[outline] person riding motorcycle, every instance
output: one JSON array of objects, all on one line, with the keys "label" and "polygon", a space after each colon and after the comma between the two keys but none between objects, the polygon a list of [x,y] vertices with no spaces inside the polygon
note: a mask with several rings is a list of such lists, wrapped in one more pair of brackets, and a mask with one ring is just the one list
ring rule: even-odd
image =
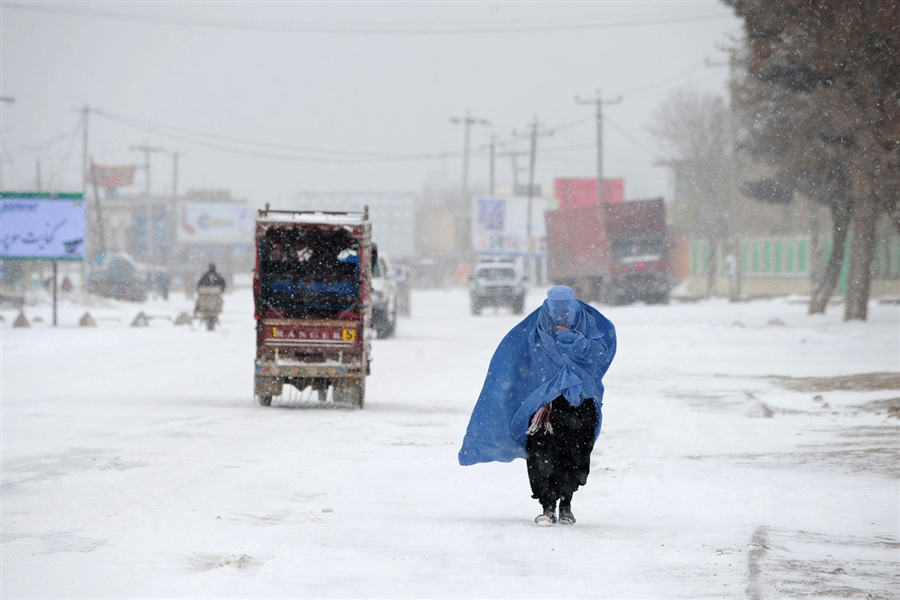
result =
[{"label": "person riding motorcycle", "polygon": [[212,331],[218,321],[218,315],[222,309],[222,293],[224,292],[226,285],[225,279],[215,270],[215,264],[210,263],[207,271],[201,277],[197,284],[198,296],[195,308],[195,315],[199,312],[201,320],[205,321],[208,330]]},{"label": "person riding motorcycle", "polygon": [[226,285],[225,279],[220,274],[216,272],[216,267],[214,263],[210,263],[207,271],[203,274],[198,282],[197,287],[198,289],[202,287],[219,287],[222,292],[224,292]]}]

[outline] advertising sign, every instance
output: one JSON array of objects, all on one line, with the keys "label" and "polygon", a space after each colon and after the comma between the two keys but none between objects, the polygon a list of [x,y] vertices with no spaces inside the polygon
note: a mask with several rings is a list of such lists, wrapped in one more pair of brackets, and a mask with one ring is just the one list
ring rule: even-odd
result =
[{"label": "advertising sign", "polygon": [[0,259],[82,261],[85,254],[85,204],[82,193],[51,194],[2,192],[0,196]]},{"label": "advertising sign", "polygon": [[181,242],[201,244],[217,244],[248,243],[252,241],[254,220],[252,212],[248,205],[233,203],[214,203],[186,202],[179,205],[179,212],[177,238]]},{"label": "advertising sign", "polygon": [[[472,214],[472,240],[474,252],[481,255],[521,256],[528,253],[527,238],[528,222],[527,213],[529,201],[527,197],[498,198],[488,197],[477,197],[473,199]],[[535,196],[532,200],[532,216],[531,230],[533,243],[532,250],[534,256],[546,256],[546,234],[544,213],[552,208],[548,199]]]},{"label": "advertising sign", "polygon": [[92,167],[93,176],[97,184],[107,188],[133,185],[135,176],[136,165],[111,166],[107,165],[94,164]]},{"label": "advertising sign", "polygon": [[[560,208],[566,208],[574,206],[593,205],[598,203],[597,188],[597,180],[584,178],[577,179],[571,178],[555,179],[555,194],[560,203]],[[624,180],[620,178],[603,179],[604,201],[608,203],[622,202],[624,195]]]}]

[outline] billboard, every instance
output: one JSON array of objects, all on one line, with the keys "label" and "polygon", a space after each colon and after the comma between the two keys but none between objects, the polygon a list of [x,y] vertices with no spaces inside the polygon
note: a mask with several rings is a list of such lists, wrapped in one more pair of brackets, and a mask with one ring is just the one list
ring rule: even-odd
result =
[{"label": "billboard", "polygon": [[[480,255],[490,255],[517,256],[527,254],[528,197],[501,198],[497,197],[474,197],[472,208],[472,242],[474,251]],[[532,201],[532,219],[531,228],[533,244],[532,251],[534,256],[546,256],[546,231],[544,214],[553,207],[548,199],[536,196]]]},{"label": "billboard", "polygon": [[95,164],[91,167],[95,183],[106,188],[115,187],[128,186],[134,183],[136,169],[136,165],[130,165],[116,166]]},{"label": "billboard", "polygon": [[[597,190],[597,180],[586,178],[562,178],[555,180],[555,194],[560,203],[560,208],[566,208],[574,206],[593,205],[598,203]],[[611,203],[622,202],[624,195],[624,179],[618,178],[604,178],[603,185],[604,201]]]},{"label": "billboard", "polygon": [[0,259],[82,261],[85,254],[85,202],[81,193],[66,193],[54,194],[2,192],[0,196]]},{"label": "billboard", "polygon": [[254,215],[246,203],[214,203],[186,202],[179,205],[177,236],[178,241],[187,243],[204,244],[218,244],[251,243],[253,238]]}]

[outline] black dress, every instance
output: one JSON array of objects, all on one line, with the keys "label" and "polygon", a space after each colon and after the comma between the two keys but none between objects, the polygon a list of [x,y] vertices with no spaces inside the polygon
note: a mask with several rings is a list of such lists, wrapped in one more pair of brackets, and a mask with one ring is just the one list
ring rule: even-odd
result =
[{"label": "black dress", "polygon": [[526,462],[533,498],[538,499],[543,507],[555,509],[558,499],[562,506],[569,506],[572,496],[579,486],[585,485],[590,469],[590,458],[594,443],[594,435],[598,417],[594,399],[585,399],[580,406],[574,407],[561,395],[551,403],[550,422],[552,433],[543,425],[536,432],[528,435],[526,442]]}]

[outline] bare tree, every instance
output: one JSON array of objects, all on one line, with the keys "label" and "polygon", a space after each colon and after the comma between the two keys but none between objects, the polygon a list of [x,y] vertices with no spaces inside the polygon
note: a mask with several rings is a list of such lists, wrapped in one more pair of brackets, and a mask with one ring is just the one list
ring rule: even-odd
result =
[{"label": "bare tree", "polygon": [[730,180],[733,172],[730,112],[723,97],[708,93],[701,93],[690,87],[676,89],[653,113],[648,129],[659,142],[671,161],[681,163],[690,174],[690,192],[693,197],[693,210],[689,216],[692,231],[709,240],[710,250],[707,285],[707,295],[712,296],[715,284],[717,250],[728,244],[729,234]]}]

